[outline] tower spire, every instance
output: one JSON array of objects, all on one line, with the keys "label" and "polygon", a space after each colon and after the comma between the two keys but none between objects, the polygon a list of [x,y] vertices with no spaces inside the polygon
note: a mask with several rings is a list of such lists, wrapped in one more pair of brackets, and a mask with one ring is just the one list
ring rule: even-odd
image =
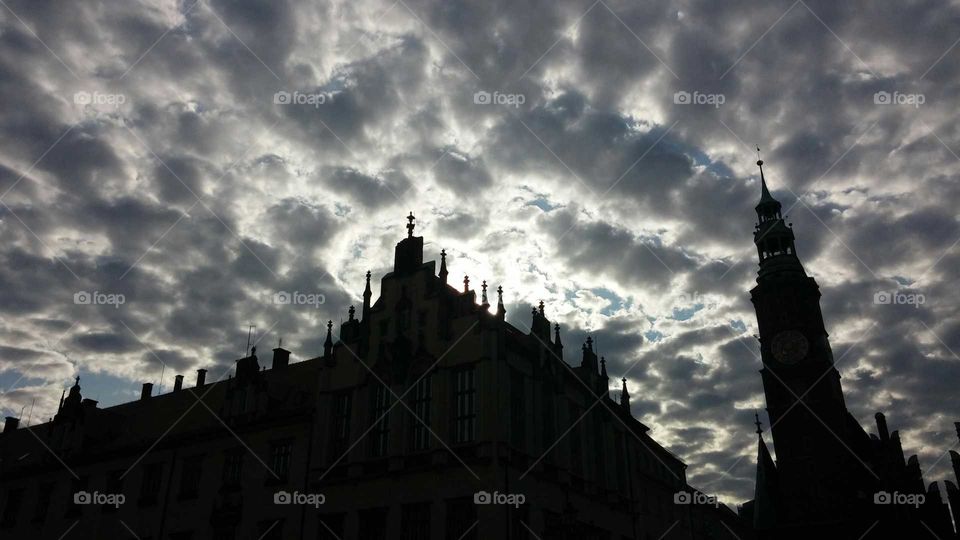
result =
[{"label": "tower spire", "polygon": [[627,380],[624,376],[621,380],[622,380],[622,388],[620,398],[620,407],[625,413],[630,414],[630,396],[627,387]]},{"label": "tower spire", "polygon": [[362,317],[364,321],[368,321],[368,314],[369,316],[371,297],[372,295],[370,283],[371,279],[371,272],[368,270],[366,273],[366,278],[365,287],[363,295]]},{"label": "tower spire", "polygon": [[447,282],[448,272],[446,264],[446,254],[445,249],[441,249],[441,260],[439,274],[441,280],[445,285]]},{"label": "tower spire", "polygon": [[332,327],[333,325],[332,320],[328,320],[327,327],[327,331],[326,338],[324,344],[324,357],[328,359],[332,358],[333,341],[332,338]]},{"label": "tower spire", "polygon": [[497,314],[500,319],[503,319],[505,315],[505,308],[503,302],[503,290],[502,286],[498,286],[497,291],[498,297]]}]

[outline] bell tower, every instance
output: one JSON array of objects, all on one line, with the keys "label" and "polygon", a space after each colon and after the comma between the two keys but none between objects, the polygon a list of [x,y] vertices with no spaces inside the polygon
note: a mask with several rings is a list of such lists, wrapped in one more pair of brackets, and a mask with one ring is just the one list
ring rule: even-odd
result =
[{"label": "bell tower", "polygon": [[865,473],[851,452],[849,430],[853,419],[847,411],[819,303],[820,291],[815,279],[807,275],[797,254],[793,229],[783,220],[781,203],[770,194],[762,169],[763,161],[757,160],[761,178],[761,198],[755,208],[759,219],[753,235],[759,258],[757,285],[750,291],[758,322],[762,365],[761,374],[776,455],[781,495],[796,502],[787,509],[798,514],[786,519],[809,519],[803,513],[819,513],[820,520],[843,510],[839,499],[857,484],[853,479]]}]

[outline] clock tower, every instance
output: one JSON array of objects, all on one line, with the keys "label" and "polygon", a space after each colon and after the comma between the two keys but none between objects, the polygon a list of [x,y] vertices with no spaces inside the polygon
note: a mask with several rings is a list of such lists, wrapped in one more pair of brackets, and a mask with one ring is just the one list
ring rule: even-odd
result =
[{"label": "clock tower", "polygon": [[847,411],[819,303],[820,291],[815,279],[807,275],[796,252],[794,232],[781,215],[781,204],[771,194],[763,177],[762,161],[758,161],[761,177],[761,199],[755,207],[758,217],[754,238],[759,258],[757,285],[750,291],[758,322],[762,364],[761,374],[776,455],[781,495],[793,502],[784,510],[788,521],[817,515],[820,521],[831,514],[843,512],[843,501],[851,500],[847,493],[865,471],[856,462],[850,449],[852,425],[857,423]]}]

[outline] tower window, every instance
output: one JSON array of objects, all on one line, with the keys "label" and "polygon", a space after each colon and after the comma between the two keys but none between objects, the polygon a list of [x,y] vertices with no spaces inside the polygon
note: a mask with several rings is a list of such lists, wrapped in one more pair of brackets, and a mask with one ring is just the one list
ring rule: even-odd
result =
[{"label": "tower window", "polygon": [[350,423],[351,405],[352,397],[350,391],[345,391],[336,395],[332,398],[333,402],[331,423],[330,450],[330,460],[339,459],[346,450],[350,432]]},{"label": "tower window", "polygon": [[454,394],[456,406],[454,424],[454,441],[458,443],[473,441],[475,437],[476,409],[475,367],[471,366],[454,372]]},{"label": "tower window", "polygon": [[431,420],[431,400],[432,396],[431,381],[432,377],[428,374],[419,380],[414,389],[411,401],[411,407],[414,417],[412,420],[411,440],[413,450],[424,450],[429,448],[430,436],[429,428]]},{"label": "tower window", "polygon": [[373,430],[371,442],[371,454],[376,457],[387,455],[389,430],[389,420],[390,396],[387,387],[381,384],[375,384],[373,392],[373,399],[372,416],[371,421],[375,426]]}]

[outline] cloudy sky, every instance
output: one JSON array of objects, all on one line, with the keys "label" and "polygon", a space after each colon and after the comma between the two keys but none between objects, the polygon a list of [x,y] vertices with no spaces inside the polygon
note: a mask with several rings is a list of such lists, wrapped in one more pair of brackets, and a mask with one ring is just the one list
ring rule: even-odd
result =
[{"label": "cloudy sky", "polygon": [[[960,5],[936,0],[726,2],[358,0],[338,2],[290,0],[89,0],[82,2],[3,0],[0,17],[0,413],[39,422],[54,413],[61,391],[79,373],[85,395],[110,405],[135,398],[145,380],[171,388],[173,375],[207,367],[215,379],[243,352],[251,323],[267,351],[281,336],[298,360],[320,354],[325,320],[345,318],[347,305],[360,302],[364,271],[386,272],[409,211],[416,213],[428,260],[447,248],[453,282],[466,275],[504,287],[509,317],[525,329],[531,304],[544,299],[548,316],[562,323],[571,354],[590,331],[615,376],[630,379],[636,415],[652,427],[654,436],[689,463],[690,482],[733,503],[751,498],[756,447],[752,413],[763,408],[755,318],[748,296],[757,269],[752,234],[759,191],[755,145],[762,147],[767,179],[795,226],[800,256],[823,290],[823,309],[850,409],[872,431],[874,411],[883,410],[933,481],[947,474],[960,369],[960,318],[958,314],[960,125],[957,121]],[[326,302],[292,306],[272,303],[274,293],[296,291]],[[883,291],[900,293],[900,304],[874,302]]]}]

